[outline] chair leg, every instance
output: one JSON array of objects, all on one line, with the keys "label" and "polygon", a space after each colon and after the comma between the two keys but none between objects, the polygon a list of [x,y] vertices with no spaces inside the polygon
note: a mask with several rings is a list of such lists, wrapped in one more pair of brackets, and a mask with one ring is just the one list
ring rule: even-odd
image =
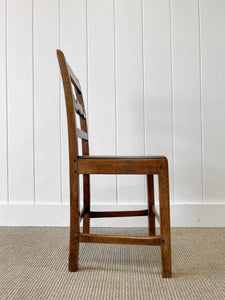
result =
[{"label": "chair leg", "polygon": [[170,225],[170,214],[169,193],[169,189],[168,170],[168,166],[167,161],[164,167],[163,166],[159,176],[159,189],[160,211],[160,224],[161,246],[161,253],[162,273],[162,277],[164,277],[168,278],[172,276],[171,263],[171,248]]},{"label": "chair leg", "polygon": [[148,202],[148,222],[149,236],[155,236],[155,215],[153,214],[152,207],[154,204],[154,184],[153,175],[147,175],[147,184]]},{"label": "chair leg", "polygon": [[[83,175],[83,186],[84,200],[83,202],[85,208],[85,206],[87,207],[89,212],[90,212],[90,180],[89,175]],[[89,233],[90,229],[90,213],[84,215],[83,224],[83,233]]]},{"label": "chair leg", "polygon": [[69,262],[68,267],[69,271],[74,272],[78,270],[78,264],[79,244],[79,175],[75,175],[73,179],[73,182],[71,182],[70,195],[70,235],[69,256]]},{"label": "chair leg", "polygon": [[69,260],[68,269],[70,272],[74,272],[78,271],[78,263],[79,245],[78,236],[75,236],[70,233],[70,243],[69,256]]}]

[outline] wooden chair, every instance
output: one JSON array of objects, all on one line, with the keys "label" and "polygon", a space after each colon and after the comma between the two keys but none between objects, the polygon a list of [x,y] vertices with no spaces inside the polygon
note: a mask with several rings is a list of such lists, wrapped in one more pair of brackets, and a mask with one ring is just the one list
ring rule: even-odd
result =
[{"label": "wooden chair", "polygon": [[[63,83],[66,103],[68,128],[69,150],[70,180],[70,236],[69,259],[69,271],[78,271],[78,254],[80,242],[91,243],[104,243],[121,244],[144,245],[157,245],[161,247],[161,255],[162,277],[171,277],[171,249],[170,226],[169,188],[168,173],[168,165],[167,158],[163,156],[123,157],[119,157],[89,156],[88,132],[87,128],[86,115],[80,83],[69,65],[66,61],[62,51],[57,50],[57,54]],[[89,174],[145,174],[147,178],[148,196],[148,207],[146,210],[134,211],[123,211],[95,212],[90,210],[90,183]],[[149,236],[140,236],[89,234],[90,218],[121,217],[129,217],[132,216],[148,216],[149,232]],[[160,217],[157,212],[154,203],[154,190],[153,175],[157,174],[159,178],[159,187]],[[79,175],[83,175],[83,208],[80,212],[79,205]],[[155,217],[160,224],[160,236],[155,236]],[[82,139],[82,156],[78,156],[78,138]],[[76,125],[76,112],[80,118],[80,130]],[[80,233],[80,222],[83,218],[83,233]]]}]

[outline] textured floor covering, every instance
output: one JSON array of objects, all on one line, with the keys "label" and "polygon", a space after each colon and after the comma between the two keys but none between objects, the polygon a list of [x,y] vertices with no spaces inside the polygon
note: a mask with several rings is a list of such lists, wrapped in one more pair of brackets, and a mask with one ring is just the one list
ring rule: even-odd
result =
[{"label": "textured floor covering", "polygon": [[[0,300],[9,299],[46,299],[159,299],[205,299],[220,300],[225,299],[225,229],[199,229],[195,228],[189,229],[172,229],[172,253],[173,279],[161,279],[160,247],[146,246],[88,244],[81,244],[80,251],[79,272],[70,274],[67,270],[68,240],[69,228],[0,228]],[[132,229],[101,229],[92,229],[92,232],[103,233],[144,235],[148,232],[146,228]]]}]

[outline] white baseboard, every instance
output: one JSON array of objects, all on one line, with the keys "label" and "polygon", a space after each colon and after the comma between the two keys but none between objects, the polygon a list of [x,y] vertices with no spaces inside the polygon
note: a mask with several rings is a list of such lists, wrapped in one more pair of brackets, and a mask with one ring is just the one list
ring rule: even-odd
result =
[{"label": "white baseboard", "polygon": [[[69,205],[45,204],[46,205],[40,204],[19,204],[21,205],[13,204],[0,204],[0,226],[61,226],[59,227],[69,226]],[[171,204],[171,227],[225,227],[225,204]],[[147,217],[130,217],[128,218],[115,218],[93,219],[91,221],[91,227],[147,227]],[[146,209],[146,206],[142,205],[102,205],[93,205],[92,209],[93,211],[116,210],[131,210]]]}]

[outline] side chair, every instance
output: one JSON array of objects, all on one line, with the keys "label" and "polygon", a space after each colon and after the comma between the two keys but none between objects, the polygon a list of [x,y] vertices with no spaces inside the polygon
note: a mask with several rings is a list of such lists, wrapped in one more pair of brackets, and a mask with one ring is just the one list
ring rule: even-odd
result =
[{"label": "side chair", "polygon": [[[171,248],[170,225],[169,183],[168,176],[168,162],[166,156],[143,156],[139,157],[131,156],[89,156],[88,130],[82,92],[80,84],[69,64],[68,64],[62,51],[57,49],[57,55],[63,83],[67,114],[69,153],[70,194],[70,236],[68,269],[73,272],[78,270],[78,262],[79,242],[90,243],[124,244],[141,245],[156,245],[161,247],[161,255],[162,277],[168,278],[172,276],[171,265]],[[136,211],[117,211],[99,212],[90,210],[90,181],[89,174],[146,174],[148,194],[147,205],[147,209]],[[148,220],[148,236],[109,235],[107,234],[93,234],[89,233],[90,223],[90,218],[123,217],[130,217],[132,216],[147,216]],[[159,215],[156,209],[154,202],[154,185],[153,176],[158,174],[159,182]],[[79,176],[83,174],[83,209],[79,210]],[[155,232],[155,218],[160,223],[160,236],[157,236]],[[78,155],[78,138],[82,140],[82,155]],[[77,128],[76,115],[78,113],[80,120],[80,128]],[[80,232],[80,223],[83,219],[83,233]]]}]

